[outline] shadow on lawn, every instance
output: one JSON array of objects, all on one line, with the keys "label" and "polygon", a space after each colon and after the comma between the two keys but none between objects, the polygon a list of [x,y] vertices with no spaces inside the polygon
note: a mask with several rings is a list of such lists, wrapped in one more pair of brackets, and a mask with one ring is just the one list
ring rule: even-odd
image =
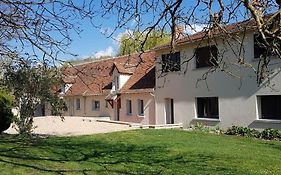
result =
[{"label": "shadow on lawn", "polygon": [[[0,146],[0,163],[11,164],[11,165],[25,168],[29,168],[43,172],[51,172],[55,174],[73,173],[76,174],[90,174],[94,173],[101,174],[209,174],[211,170],[217,174],[237,174],[236,169],[228,169],[221,167],[215,167],[209,166],[210,162],[216,158],[211,155],[200,153],[194,153],[174,152],[164,145],[158,145],[151,143],[135,144],[131,144],[108,140],[96,139],[93,137],[87,139],[71,138],[59,138],[37,139],[27,143],[25,140],[21,140],[11,136],[7,136],[5,137],[0,137],[1,141]],[[73,168],[73,163],[77,164],[79,168]]]}]

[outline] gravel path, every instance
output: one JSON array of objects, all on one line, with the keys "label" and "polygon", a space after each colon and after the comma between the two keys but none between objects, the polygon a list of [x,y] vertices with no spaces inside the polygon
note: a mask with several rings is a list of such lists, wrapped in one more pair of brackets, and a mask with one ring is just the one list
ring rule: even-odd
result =
[{"label": "gravel path", "polygon": [[[65,117],[65,121],[62,121],[60,117],[51,116],[48,116],[44,117],[38,117],[34,118],[34,126],[37,126],[33,131],[34,134],[47,135],[65,136],[82,135],[86,135],[102,133],[106,133],[119,131],[130,130],[134,128],[127,126],[129,125],[117,124],[113,123],[99,122],[95,121],[93,118],[85,117]],[[6,133],[13,134],[17,133],[13,126],[12,126],[7,130],[5,131]]]}]

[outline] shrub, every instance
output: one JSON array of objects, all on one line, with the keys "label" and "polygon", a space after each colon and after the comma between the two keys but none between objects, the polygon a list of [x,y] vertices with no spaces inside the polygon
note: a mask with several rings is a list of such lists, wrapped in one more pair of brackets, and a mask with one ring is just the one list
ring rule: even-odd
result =
[{"label": "shrub", "polygon": [[281,134],[279,130],[270,128],[266,128],[268,129],[264,129],[261,133],[261,138],[269,140],[275,139],[279,139],[277,140],[281,139]]},{"label": "shrub", "polygon": [[215,127],[206,126],[203,124],[198,122],[194,125],[190,125],[192,126],[190,127],[193,131],[197,131],[211,133],[220,134],[224,132],[222,130],[219,126]]},{"label": "shrub", "polygon": [[253,129],[246,127],[237,126],[233,125],[230,129],[229,127],[226,132],[225,133],[225,134],[230,135],[236,135],[240,136],[253,137],[259,138],[260,136],[260,132],[254,129]]},{"label": "shrub", "polygon": [[12,107],[12,97],[5,91],[1,89],[0,90],[0,133],[1,133],[9,128],[11,124],[13,118]]},{"label": "shrub", "polygon": [[204,124],[197,122],[196,124],[191,126],[191,129],[195,131],[206,132],[210,132],[210,127],[204,125]]},{"label": "shrub", "polygon": [[260,138],[262,139],[271,140],[275,139],[277,140],[281,140],[281,131],[280,131],[276,129],[269,128],[265,129],[261,132],[260,132],[257,130],[245,127],[235,126],[235,125],[231,127],[226,130],[225,134],[230,135],[234,135],[250,137]]}]

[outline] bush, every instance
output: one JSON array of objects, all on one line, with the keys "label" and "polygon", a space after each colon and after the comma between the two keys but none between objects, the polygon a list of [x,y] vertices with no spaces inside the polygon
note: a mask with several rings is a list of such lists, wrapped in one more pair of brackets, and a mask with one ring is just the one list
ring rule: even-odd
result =
[{"label": "bush", "polygon": [[12,97],[5,91],[1,89],[0,90],[0,133],[1,133],[9,128],[12,122],[13,117],[12,108]]},{"label": "bush", "polygon": [[225,134],[230,135],[244,136],[249,137],[261,138],[262,139],[271,140],[275,139],[277,140],[281,140],[281,131],[280,131],[276,129],[269,128],[265,129],[261,132],[260,132],[257,130],[245,127],[235,126],[235,125],[230,128],[229,127],[225,133]]},{"label": "bush", "polygon": [[196,124],[191,126],[192,130],[196,131],[205,132],[209,132],[209,127],[206,126],[198,122]]},{"label": "bush", "polygon": [[230,135],[236,135],[240,136],[253,137],[259,138],[260,136],[260,132],[254,129],[253,129],[246,127],[234,126],[236,125],[232,126],[231,128],[228,128],[226,132],[225,133],[225,134]]},{"label": "bush", "polygon": [[279,139],[277,140],[281,139],[281,134],[279,130],[275,129],[267,128],[268,129],[264,129],[261,133],[261,138],[264,139],[270,140],[277,139]]},{"label": "bush", "polygon": [[203,124],[198,122],[194,125],[190,125],[192,126],[190,128],[194,131],[206,132],[209,133],[222,134],[223,132],[220,128],[219,126],[215,127],[206,126]]}]

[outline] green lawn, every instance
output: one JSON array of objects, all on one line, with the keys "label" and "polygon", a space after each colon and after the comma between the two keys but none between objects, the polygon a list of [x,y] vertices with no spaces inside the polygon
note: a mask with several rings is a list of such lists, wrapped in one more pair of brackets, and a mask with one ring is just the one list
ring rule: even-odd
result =
[{"label": "green lawn", "polygon": [[52,137],[45,139],[40,139],[28,144],[15,136],[0,136],[0,174],[26,174],[30,175],[39,174],[138,174],[192,174],[196,175],[205,174],[231,174],[235,175],[240,174],[281,174],[281,142],[273,141],[265,141],[248,138],[235,137],[222,135],[221,136],[203,133],[189,132],[178,130],[137,130],[130,131],[96,135],[90,136],[68,137]]}]

